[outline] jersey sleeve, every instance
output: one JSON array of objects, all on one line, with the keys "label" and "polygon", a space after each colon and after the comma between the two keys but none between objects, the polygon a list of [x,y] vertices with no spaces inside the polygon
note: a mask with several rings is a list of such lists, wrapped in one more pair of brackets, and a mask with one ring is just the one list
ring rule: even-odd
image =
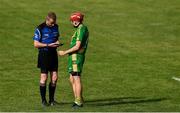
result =
[{"label": "jersey sleeve", "polygon": [[40,34],[41,36],[39,29],[36,29],[34,33],[33,40],[40,41],[40,36],[41,38]]},{"label": "jersey sleeve", "polygon": [[77,34],[77,39],[75,40],[80,41],[81,41],[81,43],[85,34],[85,29],[82,27],[78,29]]},{"label": "jersey sleeve", "polygon": [[58,34],[57,35],[57,40],[61,39],[60,38],[60,31],[58,26],[57,30]]}]

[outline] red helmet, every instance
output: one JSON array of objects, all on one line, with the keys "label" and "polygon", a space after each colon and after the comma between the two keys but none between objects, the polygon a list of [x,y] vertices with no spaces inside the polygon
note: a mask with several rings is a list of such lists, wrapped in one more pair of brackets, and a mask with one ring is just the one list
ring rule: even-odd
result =
[{"label": "red helmet", "polygon": [[80,12],[76,12],[72,14],[71,13],[70,20],[71,21],[75,21],[82,22],[83,20],[84,15]]}]

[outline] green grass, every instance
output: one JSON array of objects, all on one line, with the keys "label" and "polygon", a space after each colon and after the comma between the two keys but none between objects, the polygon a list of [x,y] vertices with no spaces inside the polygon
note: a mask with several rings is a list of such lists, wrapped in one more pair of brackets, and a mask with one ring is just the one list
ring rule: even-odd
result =
[{"label": "green grass", "polygon": [[[180,82],[171,79],[173,76],[180,77],[180,38],[180,15],[179,0],[35,0],[0,0],[0,87],[0,111],[84,111],[180,111]],[[86,56],[86,61],[82,77],[84,86],[84,97],[86,102],[83,108],[78,110],[74,110],[70,107],[73,100],[72,93],[68,79],[68,74],[66,70],[67,62],[67,57],[59,58],[59,78],[56,95],[56,100],[62,104],[52,107],[42,108],[40,103],[39,88],[39,71],[36,67],[37,55],[38,50],[33,47],[33,42],[32,38],[35,27],[43,21],[48,11],[56,11],[58,18],[58,23],[60,27],[62,39],[61,41],[65,43],[65,46],[58,49],[62,50],[67,49],[73,32],[73,29],[69,21],[69,15],[75,11],[82,11],[85,15],[85,24],[89,27],[90,35],[90,40],[88,50]]]}]

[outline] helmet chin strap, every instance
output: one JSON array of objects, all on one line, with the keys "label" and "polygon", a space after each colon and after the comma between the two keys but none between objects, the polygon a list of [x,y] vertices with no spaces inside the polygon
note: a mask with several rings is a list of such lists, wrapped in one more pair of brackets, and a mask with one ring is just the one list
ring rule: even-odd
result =
[{"label": "helmet chin strap", "polygon": [[77,28],[79,26],[74,26],[72,27]]}]

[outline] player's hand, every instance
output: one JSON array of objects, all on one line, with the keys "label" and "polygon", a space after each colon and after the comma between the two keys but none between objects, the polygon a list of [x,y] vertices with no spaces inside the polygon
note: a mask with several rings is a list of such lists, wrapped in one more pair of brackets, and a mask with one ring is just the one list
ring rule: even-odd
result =
[{"label": "player's hand", "polygon": [[56,41],[55,44],[58,45],[60,44],[59,41]]},{"label": "player's hand", "polygon": [[58,55],[63,56],[65,55],[65,51],[58,51]]}]

